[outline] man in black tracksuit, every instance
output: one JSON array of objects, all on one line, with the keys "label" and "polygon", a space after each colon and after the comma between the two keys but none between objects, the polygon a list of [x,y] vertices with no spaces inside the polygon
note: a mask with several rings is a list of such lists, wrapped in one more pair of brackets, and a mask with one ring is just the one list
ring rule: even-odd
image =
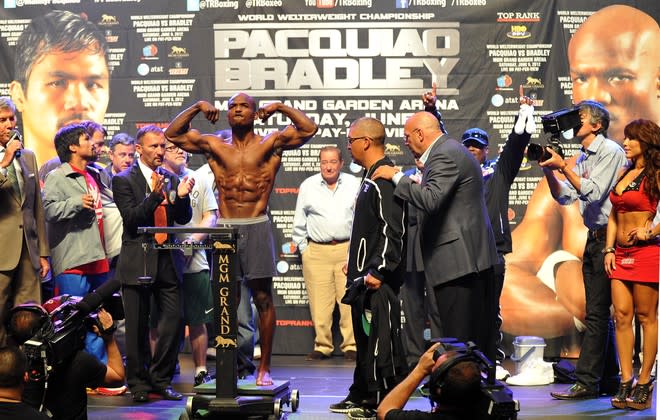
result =
[{"label": "man in black tracksuit", "polygon": [[405,202],[393,196],[394,184],[384,179],[373,181],[369,178],[376,168],[385,165],[394,166],[384,152],[385,131],[381,121],[366,117],[357,120],[350,127],[348,133],[348,147],[354,161],[365,168],[366,173],[356,199],[347,268],[348,290],[343,302],[351,304],[353,326],[357,349],[357,357],[353,383],[349,389],[349,395],[342,401],[330,406],[330,411],[348,413],[349,418],[375,418],[375,409],[383,396],[403,379],[408,372],[400,334],[400,309],[398,295],[405,271],[405,231],[406,221]]}]

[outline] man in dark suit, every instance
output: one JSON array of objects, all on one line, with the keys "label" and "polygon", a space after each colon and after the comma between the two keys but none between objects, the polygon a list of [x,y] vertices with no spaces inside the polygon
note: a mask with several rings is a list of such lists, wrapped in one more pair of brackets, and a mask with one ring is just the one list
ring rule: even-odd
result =
[{"label": "man in dark suit", "polygon": [[418,112],[408,119],[404,127],[405,142],[415,157],[420,159],[424,167],[421,184],[417,184],[395,167],[380,167],[373,177],[390,179],[396,184],[395,196],[405,199],[419,210],[420,224],[420,237],[425,273],[434,290],[444,335],[456,338],[460,341],[474,341],[492,361],[495,357],[495,341],[494,336],[495,308],[493,267],[497,262],[495,242],[485,203],[481,170],[476,160],[463,145],[443,133],[435,116],[427,112]]},{"label": "man in dark suit", "polygon": [[24,149],[15,129],[16,125],[16,109],[12,101],[7,97],[0,97],[0,237],[6,245],[0,256],[0,344],[4,344],[6,338],[4,320],[8,310],[13,306],[31,301],[41,301],[41,286],[40,277],[45,277],[49,271],[49,249],[45,226],[45,218],[43,209],[35,155],[32,151]]},{"label": "man in dark suit", "polygon": [[[138,131],[136,148],[141,157],[132,167],[121,172],[113,178],[112,184],[115,201],[123,219],[123,231],[122,246],[116,270],[116,277],[121,280],[126,322],[127,381],[135,402],[147,402],[150,389],[160,393],[165,399],[180,400],[182,395],[170,388],[177,358],[181,309],[178,287],[179,282],[170,250],[156,249],[150,246],[143,248],[143,243],[152,240],[136,231],[139,226],[158,226],[158,214],[165,210],[167,227],[174,223],[185,224],[191,219],[192,212],[188,195],[194,184],[192,178],[184,177],[180,183],[177,176],[160,168],[165,151],[165,137],[161,129],[155,126],[145,126]],[[147,334],[149,324],[150,302],[152,294],[159,311],[158,336],[154,353],[149,364],[145,360],[148,347]],[[161,239],[156,235],[155,240],[160,243]]]}]

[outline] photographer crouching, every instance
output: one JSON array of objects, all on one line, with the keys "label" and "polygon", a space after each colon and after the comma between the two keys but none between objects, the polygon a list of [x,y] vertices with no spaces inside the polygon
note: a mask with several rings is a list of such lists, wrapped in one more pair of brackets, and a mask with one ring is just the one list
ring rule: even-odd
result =
[{"label": "photographer crouching", "polygon": [[[516,419],[519,408],[518,402],[514,400],[512,392],[500,381],[495,380],[495,365],[480,352],[473,343],[464,344],[451,338],[442,338],[428,349],[420,358],[416,366],[406,378],[384,397],[377,410],[377,420],[447,420]],[[402,410],[410,397],[428,375],[430,379],[424,387],[428,389],[428,397],[431,401],[432,410],[428,412],[416,410]]]},{"label": "photographer crouching", "polygon": [[[42,306],[32,303],[20,305],[11,310],[7,328],[14,343],[21,346],[28,361],[28,381],[22,396],[24,402],[42,411],[44,407],[50,411],[54,419],[70,419],[83,420],[87,419],[87,399],[86,388],[96,388],[100,386],[120,386],[124,384],[125,375],[122,358],[113,335],[116,328],[111,315],[104,308],[99,309],[95,317],[88,316],[98,305],[88,306],[95,299],[87,299],[91,294],[76,303],[64,303],[49,313]],[[83,351],[84,333],[89,327],[85,322],[91,318],[96,319],[91,329],[102,337],[107,353],[107,364],[102,364],[97,358]]]}]

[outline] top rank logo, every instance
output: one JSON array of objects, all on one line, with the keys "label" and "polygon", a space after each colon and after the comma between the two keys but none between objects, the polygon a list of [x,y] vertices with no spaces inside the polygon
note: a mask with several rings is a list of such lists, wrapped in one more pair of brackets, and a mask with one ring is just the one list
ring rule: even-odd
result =
[{"label": "top rank logo", "polygon": [[541,22],[540,12],[497,12],[497,22]]}]

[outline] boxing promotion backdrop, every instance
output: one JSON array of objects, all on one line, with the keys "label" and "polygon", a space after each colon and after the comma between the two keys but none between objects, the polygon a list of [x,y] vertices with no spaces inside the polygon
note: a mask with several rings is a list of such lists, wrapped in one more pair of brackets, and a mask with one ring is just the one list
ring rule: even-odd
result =
[{"label": "boxing promotion backdrop", "polygon": [[[15,45],[31,19],[55,10],[67,10],[83,16],[97,27],[108,44],[107,64],[110,70],[109,97],[94,104],[94,94],[66,87],[67,76],[52,68],[50,78],[40,86],[22,82],[30,89],[24,101],[29,103],[32,90],[62,88],[56,99],[38,108],[25,106],[21,121],[18,128],[26,134],[25,145],[38,151],[40,163],[55,155],[52,149],[40,149],[38,143],[53,141],[30,136],[29,121],[37,120],[48,130],[49,114],[59,114],[53,124],[59,126],[75,119],[90,118],[102,121],[110,136],[123,131],[133,135],[144,123],[164,126],[181,110],[200,98],[213,102],[223,113],[215,127],[198,117],[194,127],[206,132],[226,128],[227,99],[236,91],[245,91],[262,103],[281,100],[305,112],[320,125],[317,135],[303,148],[285,153],[269,206],[276,236],[279,274],[273,283],[278,316],[275,353],[306,353],[312,349],[313,335],[299,257],[290,236],[298,187],[305,178],[317,172],[319,148],[337,143],[344,151],[347,128],[352,120],[365,115],[380,119],[386,126],[386,153],[399,165],[410,165],[413,161],[403,142],[403,124],[408,116],[422,109],[421,94],[437,82],[438,105],[450,134],[457,138],[469,127],[480,127],[489,131],[491,158],[503,146],[517,114],[519,86],[535,100],[536,117],[571,105],[574,82],[584,83],[583,77],[570,78],[567,43],[586,17],[613,2],[596,0],[530,1],[497,0],[4,0],[0,18],[0,95],[15,94],[11,82],[24,76],[15,74],[14,63],[19,58],[31,63]],[[572,329],[552,328],[553,319],[538,311],[547,296],[562,304],[550,266],[550,278],[540,279],[534,272],[542,266],[542,260],[528,262],[534,268],[530,280],[507,281],[517,289],[505,288],[503,300],[504,329],[513,335],[528,334],[550,338],[573,334]],[[543,175],[535,162],[525,161],[511,191],[509,219],[513,225],[520,225],[529,199]],[[603,80],[612,85],[636,77],[622,63]],[[256,124],[259,134],[290,123],[277,113],[265,123]],[[658,20],[660,3],[648,1],[627,2]],[[549,235],[536,234],[513,248],[533,247]],[[615,120],[620,117],[613,99],[589,94],[609,106]],[[609,136],[622,141],[621,128],[613,126]],[[540,125],[532,141],[546,143]],[[642,89],[642,94],[656,96],[656,85]],[[578,148],[567,140],[563,146],[569,155]],[[567,306],[566,311],[579,323],[580,313]],[[561,224],[548,220],[547,229],[562,229]],[[361,169],[347,164],[345,170],[359,175]],[[577,240],[584,242],[586,235],[578,226]],[[601,28],[601,36],[607,38],[611,28]],[[31,65],[33,73],[43,57]],[[646,67],[657,68],[658,63],[647,62]],[[539,301],[533,298],[540,286]],[[79,71],[88,65],[81,60]],[[561,251],[561,239],[554,250]],[[521,294],[531,299],[516,299]]]}]

